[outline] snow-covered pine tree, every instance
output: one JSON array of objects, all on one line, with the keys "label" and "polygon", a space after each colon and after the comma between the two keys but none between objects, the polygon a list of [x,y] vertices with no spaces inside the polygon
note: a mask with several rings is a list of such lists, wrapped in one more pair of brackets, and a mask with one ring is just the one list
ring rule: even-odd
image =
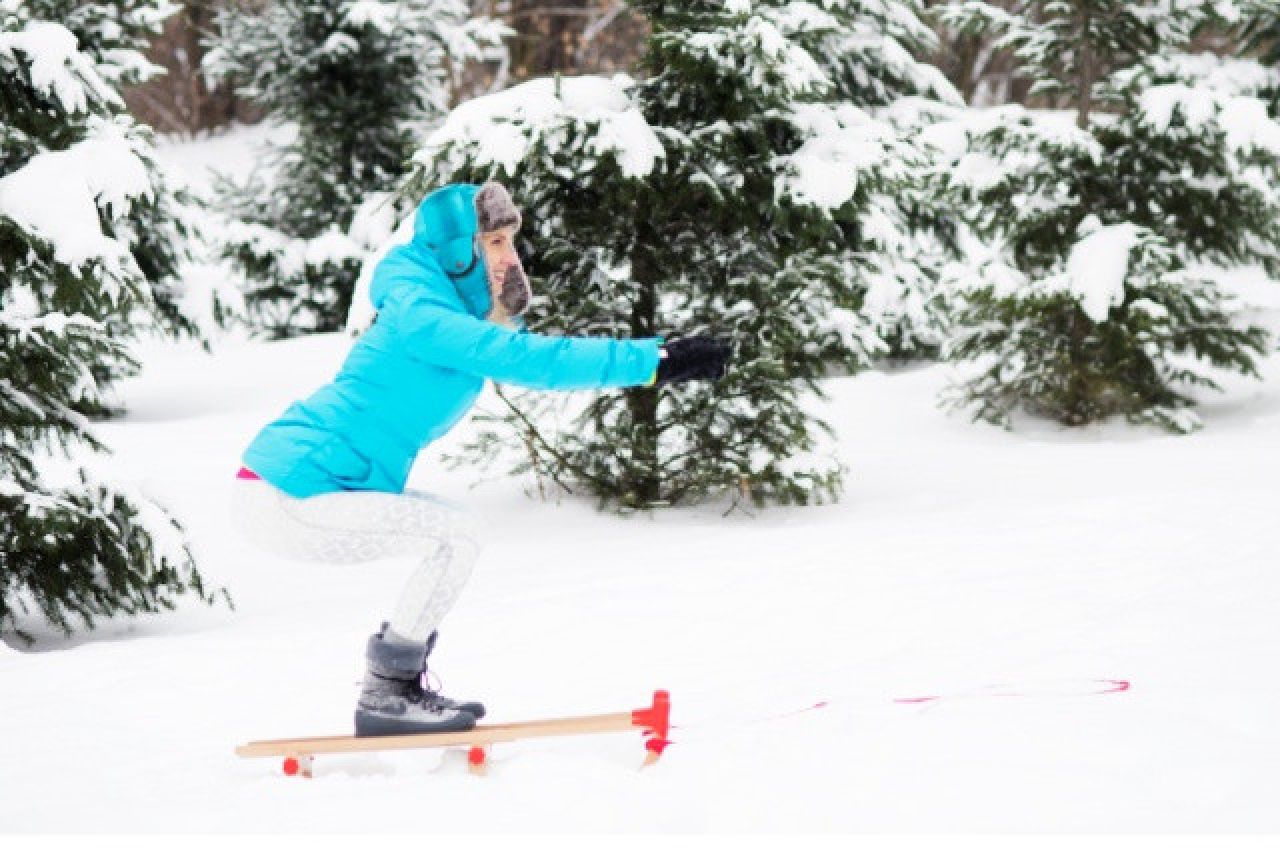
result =
[{"label": "snow-covered pine tree", "polygon": [[[176,177],[163,170],[156,157],[151,129],[128,118],[123,100],[116,97],[99,105],[98,112],[128,136],[134,157],[144,171],[136,176],[139,188],[127,204],[102,205],[110,215],[109,232],[128,246],[150,289],[147,314],[123,315],[110,314],[100,317],[112,333],[126,339],[151,328],[169,336],[197,338],[207,349],[207,335],[213,330],[201,319],[205,309],[191,303],[183,272],[203,246],[199,222],[203,213],[200,203]],[[59,22],[72,33],[82,57],[91,64],[97,77],[117,94],[120,86],[143,82],[164,71],[142,56],[150,36],[158,32],[164,20],[180,8],[166,0],[0,0],[0,17],[6,30],[16,30],[28,22],[45,21]],[[222,321],[227,307],[216,289],[208,297],[214,321]],[[103,372],[97,376],[104,386],[122,375]],[[107,414],[105,407],[85,413]]]},{"label": "snow-covered pine tree", "polygon": [[292,140],[269,149],[264,166],[242,186],[223,179],[221,187],[228,212],[239,224],[227,231],[224,253],[239,266],[251,284],[245,299],[257,325],[276,338],[343,328],[362,259],[370,247],[356,242],[348,233],[358,208],[371,195],[391,189],[406,167],[417,127],[434,124],[449,106],[451,81],[465,61],[499,56],[506,26],[486,18],[470,18],[466,0],[341,0],[276,0],[255,13],[235,3],[219,13],[217,34],[203,63],[209,75],[235,83],[240,94],[264,107],[271,121],[293,130]]},{"label": "snow-covered pine tree", "polygon": [[922,19],[922,4],[916,0],[818,0],[813,4],[773,0],[756,3],[757,7],[771,7],[780,31],[814,58],[832,83],[825,100],[850,104],[893,126],[894,135],[878,130],[890,150],[876,162],[858,164],[858,188],[833,214],[844,233],[848,274],[859,284],[845,291],[854,298],[840,305],[868,324],[886,345],[885,353],[892,361],[935,356],[948,333],[948,309],[938,284],[941,267],[953,257],[954,223],[947,211],[938,209],[929,179],[933,166],[931,152],[916,143],[938,107],[962,107],[962,98],[939,70],[916,57],[929,56],[937,47],[937,35]]},{"label": "snow-covered pine tree", "polygon": [[1094,175],[1091,195],[1108,197],[1110,205],[1182,249],[1189,259],[1223,268],[1257,264],[1273,275],[1280,275],[1280,126],[1269,117],[1260,96],[1277,90],[1280,74],[1251,60],[1227,59],[1210,54],[1153,56],[1113,74],[1098,89],[1116,117],[1097,123],[1093,133],[1111,161],[1133,164],[1112,175]]},{"label": "snow-covered pine tree", "polygon": [[[776,2],[787,17],[779,21],[787,31],[797,34],[808,28],[818,37],[808,51],[830,77],[836,96],[864,108],[889,106],[902,97],[919,97],[953,103],[962,101],[959,94],[941,71],[919,58],[931,55],[938,47],[937,35],[924,20],[924,4],[918,0],[817,0],[813,3]],[[823,12],[834,20],[835,26],[822,21]]]},{"label": "snow-covered pine tree", "polygon": [[81,412],[101,409],[102,376],[131,372],[137,365],[110,320],[150,311],[151,293],[127,224],[129,211],[155,191],[149,179],[148,142],[131,120],[120,114],[118,94],[97,74],[92,59],[77,50],[75,37],[58,23],[7,19],[0,35],[0,516],[0,627],[14,627],[17,614],[35,609],[69,633],[73,617],[92,627],[95,617],[171,608],[175,596],[188,591],[210,601],[175,520],[129,489],[98,482],[82,468],[55,481],[54,451],[71,460],[74,449],[104,451]]},{"label": "snow-covered pine tree", "polygon": [[9,14],[21,20],[41,20],[62,23],[75,37],[80,51],[92,62],[99,77],[116,91],[125,86],[144,82],[163,73],[163,69],[146,59],[144,55],[151,37],[159,33],[165,21],[180,9],[180,5],[164,0],[0,0],[0,17]]},{"label": "snow-covered pine tree", "polygon": [[1178,53],[1216,12],[1210,4],[1182,0],[1130,3],[1090,0],[1011,4],[1009,11],[971,0],[948,7],[947,22],[962,29],[996,27],[1033,82],[1032,93],[1073,106],[1067,116],[1006,107],[984,113],[968,127],[968,145],[950,172],[949,189],[978,233],[996,247],[958,281],[968,300],[949,354],[977,369],[949,398],[984,419],[1005,424],[1019,407],[1077,426],[1117,414],[1184,432],[1197,427],[1192,386],[1216,387],[1212,370],[1223,367],[1255,376],[1253,356],[1266,350],[1266,333],[1238,321],[1231,301],[1196,264],[1226,266],[1253,261],[1274,268],[1280,212],[1280,132],[1258,100],[1231,89],[1233,75],[1206,73],[1218,60],[1188,58]]},{"label": "snow-covered pine tree", "polygon": [[[852,105],[824,103],[831,84],[811,56],[783,33],[792,9],[774,3],[637,4],[653,24],[642,80],[583,78],[538,81],[460,106],[422,150],[408,196],[416,200],[439,183],[497,177],[508,182],[527,215],[521,246],[537,294],[528,317],[529,329],[556,333],[678,337],[708,333],[735,341],[734,367],[723,381],[593,395],[581,405],[561,397],[502,391],[511,412],[493,418],[515,427],[536,473],[630,508],[674,504],[730,489],[736,500],[806,502],[838,494],[843,468],[821,443],[831,430],[811,410],[836,341],[849,370],[865,367],[884,345],[860,318],[840,306],[858,285],[832,211],[849,202],[866,173],[894,154],[895,139],[886,127]],[[488,432],[489,442],[473,445],[475,459],[491,457],[502,438]]]}]

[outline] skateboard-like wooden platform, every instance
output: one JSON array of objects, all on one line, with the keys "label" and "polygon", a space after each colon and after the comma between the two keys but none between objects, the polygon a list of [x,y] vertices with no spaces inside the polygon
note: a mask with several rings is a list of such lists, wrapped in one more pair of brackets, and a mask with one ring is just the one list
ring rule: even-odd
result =
[{"label": "skateboard-like wooden platform", "polygon": [[469,746],[469,766],[474,773],[483,774],[488,745],[530,738],[566,736],[642,729],[646,739],[646,766],[656,761],[668,743],[670,701],[668,692],[656,691],[651,707],[625,712],[587,716],[554,718],[510,723],[479,725],[468,731],[457,732],[363,737],[349,736],[329,736],[255,741],[236,747],[236,754],[243,757],[284,757],[284,774],[311,777],[313,755],[325,754],[461,746]]}]

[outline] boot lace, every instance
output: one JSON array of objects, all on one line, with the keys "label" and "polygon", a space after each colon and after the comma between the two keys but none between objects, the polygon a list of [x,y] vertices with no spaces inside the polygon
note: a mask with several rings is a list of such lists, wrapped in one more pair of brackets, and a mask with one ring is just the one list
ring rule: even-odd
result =
[{"label": "boot lace", "polygon": [[[428,710],[443,710],[452,709],[452,702],[441,694],[442,681],[428,669],[424,669],[411,688],[412,698],[415,702],[421,702]],[[431,681],[434,677],[435,683],[435,689],[431,685]]]}]

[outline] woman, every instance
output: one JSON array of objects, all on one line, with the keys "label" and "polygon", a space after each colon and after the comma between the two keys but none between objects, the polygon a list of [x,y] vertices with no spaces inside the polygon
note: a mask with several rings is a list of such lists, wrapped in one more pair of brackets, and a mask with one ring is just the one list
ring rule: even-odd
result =
[{"label": "woman", "polygon": [[354,716],[357,736],[468,730],[486,711],[481,703],[450,700],[427,686],[426,661],[436,641],[438,626],[467,581],[483,543],[475,514],[458,504],[404,486],[418,451],[456,425],[481,393],[485,379],[545,390],[603,389],[722,377],[729,354],[727,344],[698,337],[666,343],[663,336],[628,340],[528,334],[520,317],[532,295],[513,243],[522,219],[505,188],[492,180],[482,186],[454,183],[431,192],[417,209],[412,240],[391,250],[376,268],[369,292],[377,314],[374,324],[356,341],[335,379],[264,427],[245,450],[235,486],[234,511],[246,534],[261,545],[288,556],[334,562],[357,562],[404,554],[420,557],[390,618],[366,643],[366,673]]}]

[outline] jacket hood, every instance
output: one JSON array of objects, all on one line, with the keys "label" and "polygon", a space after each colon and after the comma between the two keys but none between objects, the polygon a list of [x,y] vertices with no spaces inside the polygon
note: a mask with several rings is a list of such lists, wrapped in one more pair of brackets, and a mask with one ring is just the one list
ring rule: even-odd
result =
[{"label": "jacket hood", "polygon": [[[412,246],[435,261],[443,275],[430,277],[443,278],[452,285],[472,315],[482,318],[490,311],[491,303],[487,273],[483,258],[475,249],[474,240],[477,230],[477,217],[474,201],[479,185],[453,182],[430,192],[419,205],[414,220]],[[404,280],[399,276],[380,276],[375,273],[370,290],[370,297],[376,307],[382,303],[396,280]],[[423,286],[441,285],[440,281],[423,280]]]}]

